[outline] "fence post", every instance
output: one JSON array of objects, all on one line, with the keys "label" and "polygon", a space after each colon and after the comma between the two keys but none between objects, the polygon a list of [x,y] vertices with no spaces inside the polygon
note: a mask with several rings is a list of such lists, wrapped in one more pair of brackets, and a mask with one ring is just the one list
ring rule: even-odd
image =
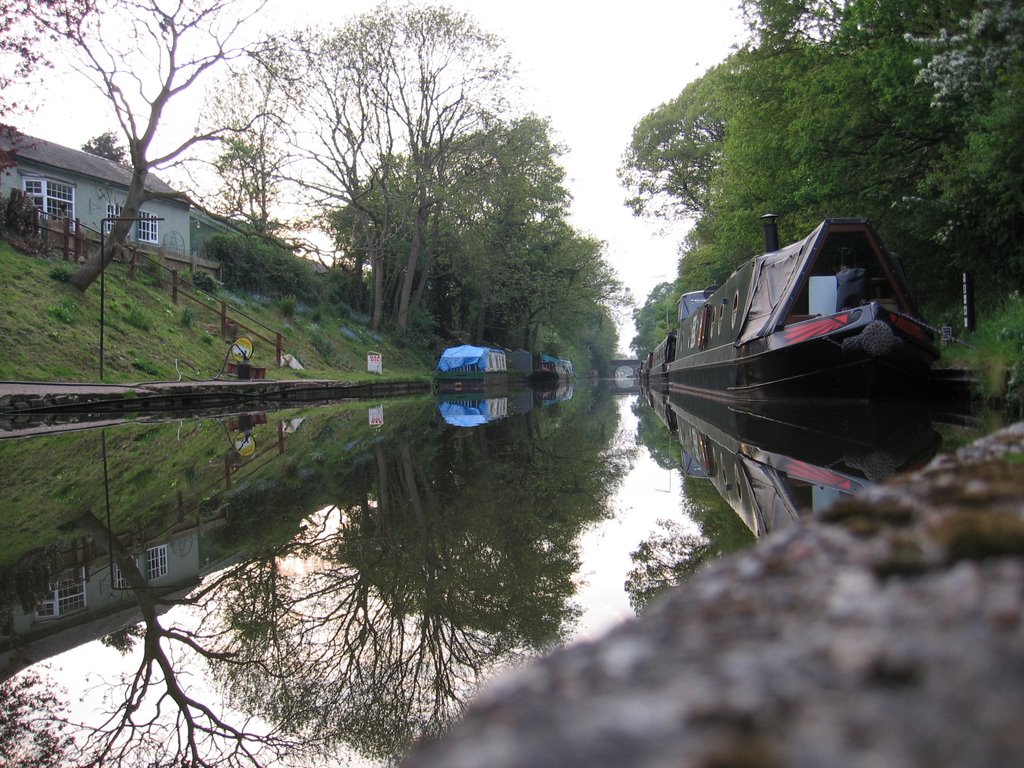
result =
[{"label": "fence post", "polygon": [[179,276],[177,270],[172,270],[172,303],[176,306],[178,303],[178,296]]},{"label": "fence post", "polygon": [[221,308],[221,337],[226,339],[227,333],[227,310],[226,303],[223,301],[220,302]]},{"label": "fence post", "polygon": [[276,343],[276,363],[278,368],[280,368],[282,364],[283,348],[283,341],[282,334],[278,331],[276,334],[275,345]]},{"label": "fence post", "polygon": [[133,250],[130,254],[129,265],[129,276],[134,279],[136,276],[137,252]]},{"label": "fence post", "polygon": [[76,263],[83,259],[83,257],[87,259],[85,252],[85,235],[80,221],[77,217],[75,220],[75,234],[74,243],[75,259]]},{"label": "fence post", "polygon": [[68,218],[63,218],[63,240],[62,245],[63,253],[63,257],[65,261],[69,260],[72,252],[70,241],[70,226],[71,220]]}]

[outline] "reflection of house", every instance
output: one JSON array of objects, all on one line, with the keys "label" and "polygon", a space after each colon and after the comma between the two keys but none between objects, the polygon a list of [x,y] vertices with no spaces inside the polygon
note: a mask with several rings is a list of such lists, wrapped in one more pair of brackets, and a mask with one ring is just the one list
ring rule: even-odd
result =
[{"label": "reflection of house", "polygon": [[[0,680],[23,667],[75,647],[85,642],[141,621],[137,600],[117,567],[105,556],[90,558],[92,546],[84,546],[69,554],[74,564],[66,568],[52,581],[50,594],[40,601],[35,611],[26,612],[18,605],[12,606],[8,624],[0,634]],[[222,525],[224,520],[203,521],[201,528],[194,526],[138,549],[133,557],[152,591],[162,595],[189,591],[211,567],[203,546],[205,534]]]},{"label": "reflection of house", "polygon": [[[120,216],[131,179],[131,170],[113,161],[33,137],[20,136],[13,140],[0,135],[0,148],[11,152],[15,164],[0,175],[0,192],[6,198],[12,189],[19,189],[29,195],[50,224],[64,219],[99,233],[105,218]],[[143,249],[160,253],[169,268],[191,270],[201,266],[209,269],[217,266],[198,263],[200,256],[192,249],[190,204],[182,195],[150,172],[146,186],[147,193],[154,196],[142,204],[139,214],[140,221],[133,225],[129,238]]]}]

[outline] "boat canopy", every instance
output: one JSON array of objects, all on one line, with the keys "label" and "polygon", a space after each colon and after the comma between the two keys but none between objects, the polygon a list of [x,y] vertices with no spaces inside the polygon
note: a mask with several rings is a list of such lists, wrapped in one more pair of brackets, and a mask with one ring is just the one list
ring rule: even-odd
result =
[{"label": "boat canopy", "polygon": [[740,344],[768,334],[776,328],[782,314],[789,308],[785,300],[795,291],[825,226],[823,223],[812,233],[802,240],[770,253],[755,258],[744,321],[736,343]]},{"label": "boat canopy", "polygon": [[444,350],[437,365],[437,371],[481,370],[490,371],[502,371],[507,370],[506,356],[503,351],[489,348],[467,345],[462,345]]},{"label": "boat canopy", "polygon": [[743,317],[735,343],[739,345],[772,333],[794,316],[803,318],[832,313],[866,300],[877,301],[891,310],[917,314],[898,265],[885,251],[877,235],[866,219],[827,219],[804,239],[754,259]]}]

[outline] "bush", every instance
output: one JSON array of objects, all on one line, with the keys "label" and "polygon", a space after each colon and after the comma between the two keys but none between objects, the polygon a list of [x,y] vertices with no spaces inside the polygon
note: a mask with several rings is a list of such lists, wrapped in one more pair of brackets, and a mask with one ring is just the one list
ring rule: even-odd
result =
[{"label": "bush", "polygon": [[212,294],[216,294],[218,290],[218,284],[215,278],[206,272],[196,272],[192,271],[190,275],[190,281],[194,287],[207,293]]},{"label": "bush", "polygon": [[319,304],[320,287],[310,264],[287,250],[256,238],[239,235],[216,235],[207,241],[207,255],[223,264],[222,277],[224,285],[231,289],[277,298],[292,295],[311,305]]},{"label": "bush", "polygon": [[23,237],[31,234],[35,231],[36,208],[32,199],[19,189],[12,189],[6,203],[2,225],[6,233]]}]

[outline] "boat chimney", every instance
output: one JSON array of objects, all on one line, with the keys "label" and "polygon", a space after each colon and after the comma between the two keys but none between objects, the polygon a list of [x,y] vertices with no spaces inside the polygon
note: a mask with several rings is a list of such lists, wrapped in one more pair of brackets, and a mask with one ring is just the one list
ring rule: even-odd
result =
[{"label": "boat chimney", "polygon": [[776,221],[778,214],[774,213],[766,213],[759,218],[763,221],[766,253],[770,253],[779,250],[779,242]]}]

